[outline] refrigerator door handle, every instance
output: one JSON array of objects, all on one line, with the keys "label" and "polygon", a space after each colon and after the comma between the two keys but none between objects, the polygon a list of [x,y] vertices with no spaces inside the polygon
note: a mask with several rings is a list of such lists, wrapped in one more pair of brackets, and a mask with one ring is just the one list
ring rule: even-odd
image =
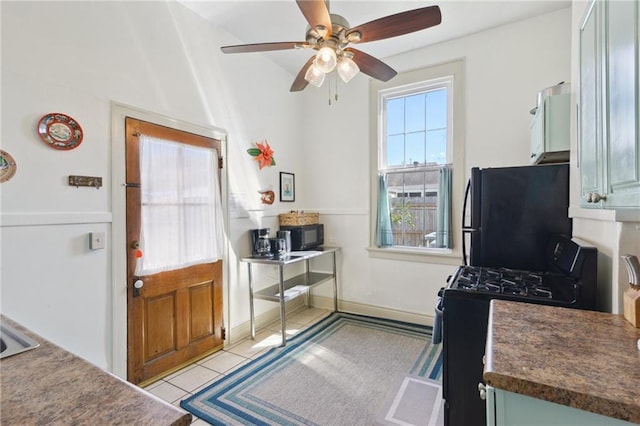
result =
[{"label": "refrigerator door handle", "polygon": [[468,203],[468,197],[470,192],[471,186],[471,179],[469,179],[466,186],[464,198],[463,202],[462,221],[461,220],[462,226],[462,249],[463,265],[468,266],[467,259],[467,255],[465,238],[465,234],[476,231],[476,230],[465,224],[466,212],[467,207]]}]

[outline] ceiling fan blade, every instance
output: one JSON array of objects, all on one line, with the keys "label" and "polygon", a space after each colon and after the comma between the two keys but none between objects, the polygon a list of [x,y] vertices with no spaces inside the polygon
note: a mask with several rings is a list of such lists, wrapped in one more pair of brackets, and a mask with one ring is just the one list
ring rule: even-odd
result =
[{"label": "ceiling fan blade", "polygon": [[297,3],[302,13],[312,28],[317,28],[318,26],[322,26],[328,30],[327,36],[331,34],[332,26],[330,15],[325,0],[296,0]]},{"label": "ceiling fan blade", "polygon": [[270,43],[263,43],[239,45],[221,47],[221,51],[224,53],[236,53],[259,52],[303,48],[307,48],[311,46],[306,42],[274,42]]},{"label": "ceiling fan blade", "polygon": [[374,78],[385,82],[396,76],[397,72],[385,63],[374,57],[356,49],[351,48],[347,48],[343,50],[354,53],[352,60],[357,64],[360,69],[360,71]]},{"label": "ceiling fan blade", "polygon": [[441,23],[441,13],[438,6],[429,6],[422,8],[403,12],[374,20],[349,30],[346,35],[356,32],[360,32],[360,40],[355,42],[361,43],[379,40],[398,36],[425,29],[437,25]]},{"label": "ceiling fan blade", "polygon": [[291,92],[301,91],[307,87],[308,83],[305,79],[305,76],[308,69],[313,63],[315,59],[315,55],[308,60],[299,72],[294,81],[290,89]]}]

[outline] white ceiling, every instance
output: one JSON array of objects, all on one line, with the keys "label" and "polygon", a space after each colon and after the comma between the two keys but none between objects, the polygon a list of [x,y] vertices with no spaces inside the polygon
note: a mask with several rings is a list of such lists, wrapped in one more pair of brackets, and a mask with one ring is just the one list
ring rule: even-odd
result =
[{"label": "white ceiling", "polygon": [[[442,23],[436,27],[389,39],[356,45],[358,49],[383,60],[394,55],[459,37],[508,23],[517,21],[569,7],[572,1],[550,0],[443,0],[435,1],[413,0],[330,0],[330,11],[346,18],[352,27],[392,14],[436,4],[441,8]],[[240,42],[230,44],[244,44],[270,42],[291,42],[304,41],[307,23],[294,0],[177,0],[198,14],[236,37]],[[311,54],[307,50],[286,50],[260,53],[241,53],[237,55],[265,55],[295,76]]]}]

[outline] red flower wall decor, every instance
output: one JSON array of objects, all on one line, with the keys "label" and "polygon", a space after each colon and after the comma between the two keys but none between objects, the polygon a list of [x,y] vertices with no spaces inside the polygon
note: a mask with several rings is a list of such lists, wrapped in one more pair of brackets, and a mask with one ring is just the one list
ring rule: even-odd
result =
[{"label": "red flower wall decor", "polygon": [[250,148],[247,150],[248,154],[254,157],[256,161],[258,161],[260,170],[267,166],[274,166],[276,163],[273,157],[274,152],[271,148],[266,140],[265,140],[260,143],[256,143],[257,148]]}]

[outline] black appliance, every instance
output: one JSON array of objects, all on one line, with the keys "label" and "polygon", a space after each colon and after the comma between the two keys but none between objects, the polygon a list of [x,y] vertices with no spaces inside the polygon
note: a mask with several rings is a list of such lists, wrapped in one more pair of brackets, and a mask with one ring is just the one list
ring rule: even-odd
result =
[{"label": "black appliance", "polygon": [[[486,425],[485,401],[480,398],[477,384],[482,383],[483,364],[490,299],[503,299],[531,303],[595,310],[597,287],[597,250],[571,238],[572,224],[568,215],[569,193],[569,171],[567,163],[546,165],[481,169],[473,167],[464,202],[463,225],[470,219],[470,224],[463,227],[463,263],[448,280],[448,285],[440,291],[436,318],[441,312],[443,353],[443,398],[445,402],[445,426],[465,426]],[[467,242],[470,242],[469,261],[467,265]]]},{"label": "black appliance", "polygon": [[483,382],[483,360],[486,340],[490,299],[501,299],[539,304],[595,310],[597,286],[597,250],[566,236],[552,236],[545,251],[550,266],[543,273],[494,267],[460,266],[449,280],[449,285],[441,291],[443,355],[443,398],[445,402],[445,426],[486,426],[485,401],[480,398],[477,385]]},{"label": "black appliance", "polygon": [[259,229],[252,229],[249,231],[251,239],[252,256],[257,257],[272,257],[271,249],[271,245],[269,241],[270,228],[261,228]]},{"label": "black appliance", "polygon": [[550,164],[545,165],[493,168],[471,168],[471,175],[465,194],[463,213],[463,263],[467,265],[467,241],[470,236],[469,264],[475,266],[489,266],[538,271],[544,270],[546,266],[544,254],[548,239],[551,234],[572,235],[572,221],[568,218],[569,198],[569,164]]},{"label": "black appliance", "polygon": [[295,251],[308,250],[321,246],[324,242],[324,229],[323,224],[309,224],[311,225],[287,226],[280,226],[280,231],[290,231],[291,245],[291,250]]}]

